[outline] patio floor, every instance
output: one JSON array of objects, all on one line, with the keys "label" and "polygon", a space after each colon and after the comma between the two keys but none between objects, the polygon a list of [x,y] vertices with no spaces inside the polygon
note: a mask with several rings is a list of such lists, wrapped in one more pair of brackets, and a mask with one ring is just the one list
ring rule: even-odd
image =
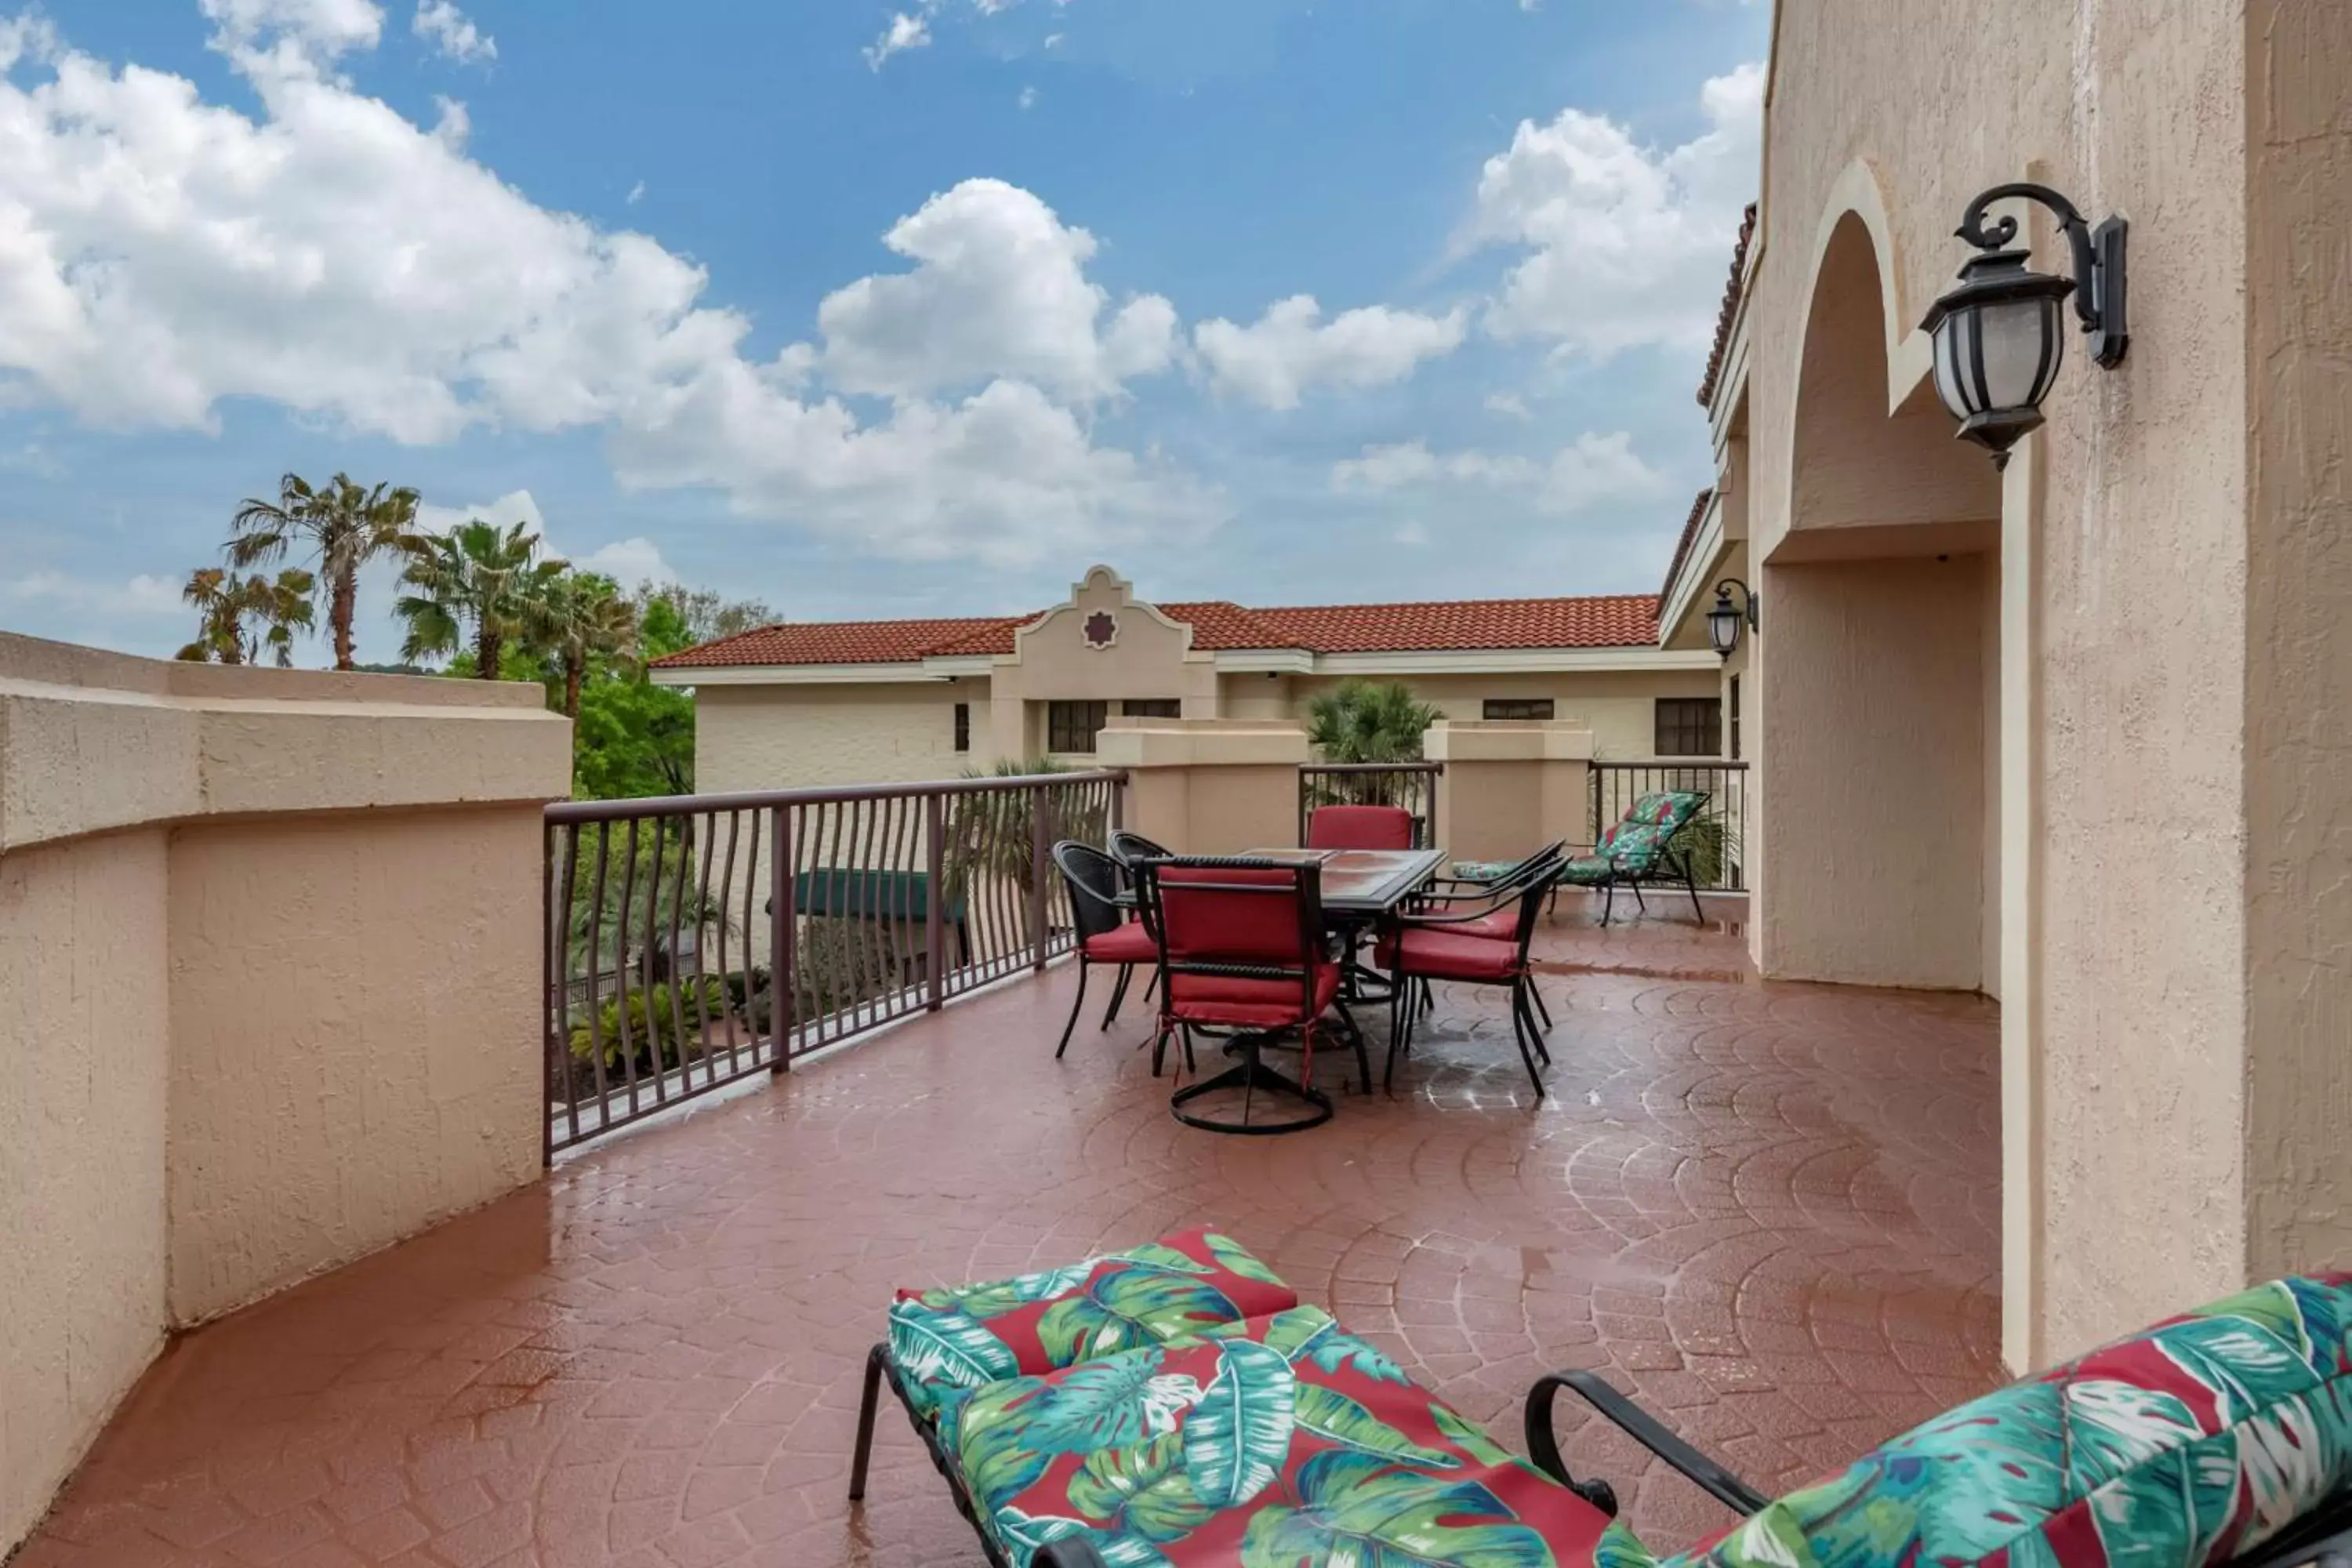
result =
[{"label": "patio floor", "polygon": [[[1330,1126],[1291,1139],[1223,1139],[1176,1126],[1140,1053],[1141,1011],[1051,1059],[1073,975],[1011,985],[802,1069],[776,1086],[583,1154],[534,1188],[185,1337],[149,1373],[19,1560],[19,1564],[776,1564],[790,1568],[977,1568],[984,1560],[901,1416],[886,1412],[871,1495],[861,1511],[843,1500],[861,1362],[894,1287],[992,1278],[1213,1220],[1517,1450],[1517,1400],[1544,1369],[1601,1368],[1769,1490],[1806,1478],[1997,1380],[1997,1009],[1981,999],[1754,984],[1736,940],[1663,924],[1547,932],[1553,1097],[1536,1109],[1492,994],[1448,993],[1391,1100],[1345,1096]],[[1729,1516],[1612,1435],[1583,1428],[1563,1444],[1572,1465],[1615,1480],[1633,1524],[1655,1545],[1682,1545]]]}]

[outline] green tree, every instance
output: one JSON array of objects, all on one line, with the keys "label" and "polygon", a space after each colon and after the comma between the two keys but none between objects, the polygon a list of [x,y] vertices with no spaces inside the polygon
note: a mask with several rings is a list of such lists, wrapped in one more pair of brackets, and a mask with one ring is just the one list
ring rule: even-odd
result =
[{"label": "green tree", "polygon": [[1324,762],[1336,764],[1383,763],[1421,760],[1424,731],[1442,716],[1438,708],[1417,700],[1404,683],[1348,679],[1336,688],[1312,697],[1308,706],[1307,737]]},{"label": "green tree", "polygon": [[505,531],[474,519],[446,534],[427,535],[414,542],[401,582],[414,591],[399,598],[394,609],[409,626],[401,657],[449,656],[470,645],[478,679],[499,679],[506,648],[529,645],[547,627],[549,589],[568,569],[567,562],[540,556],[541,541],[520,521]]},{"label": "green tree", "polygon": [[692,794],[694,786],[695,713],[692,699],[683,691],[653,685],[642,671],[594,681],[583,689],[580,713],[575,717],[575,796],[584,799],[622,799]]},{"label": "green tree", "polygon": [[651,615],[654,605],[660,604],[675,614],[687,637],[680,648],[712,641],[774,623],[781,618],[767,604],[757,600],[729,601],[713,590],[689,590],[679,584],[658,586],[648,583],[640,584],[632,596],[641,618]]},{"label": "green tree", "polygon": [[638,620],[635,606],[621,595],[611,579],[589,573],[569,572],[548,585],[541,624],[535,627],[531,644],[557,667],[555,674],[562,687],[561,710],[576,721],[581,713],[583,688],[592,671],[634,657],[638,649]]},{"label": "green tree", "polygon": [[248,497],[235,514],[226,552],[231,566],[241,569],[279,562],[299,541],[316,555],[316,576],[324,585],[337,669],[353,669],[353,626],[359,570],[376,556],[410,553],[416,545],[415,523],[418,492],[380,484],[365,489],[340,472],[322,488],[315,488],[297,474],[283,475],[277,501]]},{"label": "green tree", "polygon": [[[289,567],[270,579],[258,574],[242,576],[223,568],[199,568],[184,587],[183,598],[199,611],[199,635],[174,656],[182,661],[245,665],[256,663],[263,647],[268,649],[278,668],[290,668],[296,634],[312,629],[315,580],[311,573]],[[247,624],[257,624],[258,635]]]}]

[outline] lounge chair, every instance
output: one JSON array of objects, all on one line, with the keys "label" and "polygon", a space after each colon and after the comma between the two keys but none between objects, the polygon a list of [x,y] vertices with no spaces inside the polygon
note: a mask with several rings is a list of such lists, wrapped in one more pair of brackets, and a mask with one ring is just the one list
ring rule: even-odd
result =
[{"label": "lounge chair", "polygon": [[1685,833],[1697,821],[1711,795],[1699,791],[1658,791],[1642,795],[1619,821],[1603,833],[1589,855],[1569,858],[1560,883],[1604,891],[1603,927],[1612,922],[1614,892],[1620,886],[1632,889],[1643,911],[1646,912],[1642,886],[1657,882],[1678,883],[1687,890],[1698,923],[1705,924]]}]

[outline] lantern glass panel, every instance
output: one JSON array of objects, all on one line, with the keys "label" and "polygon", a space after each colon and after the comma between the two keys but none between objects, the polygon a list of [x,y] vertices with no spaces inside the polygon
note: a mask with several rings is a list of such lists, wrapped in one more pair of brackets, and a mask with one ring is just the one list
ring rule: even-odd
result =
[{"label": "lantern glass panel", "polygon": [[2059,329],[2057,301],[2044,297],[1988,304],[1976,312],[1977,321],[1971,330],[1972,346],[1980,356],[1979,372],[1989,410],[2026,410],[2037,407],[2049,389],[2063,358],[2063,340]]},{"label": "lantern glass panel", "polygon": [[1727,602],[1719,600],[1716,607],[1709,612],[1707,621],[1712,646],[1720,657],[1728,658],[1737,647],[1742,616],[1740,612]]}]

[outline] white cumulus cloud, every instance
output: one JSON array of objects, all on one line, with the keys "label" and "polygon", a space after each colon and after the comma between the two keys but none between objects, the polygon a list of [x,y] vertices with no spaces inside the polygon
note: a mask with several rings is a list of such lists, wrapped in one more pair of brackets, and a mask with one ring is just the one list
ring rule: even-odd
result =
[{"label": "white cumulus cloud", "polygon": [[932,41],[926,16],[917,14],[900,13],[894,16],[889,25],[873,45],[867,47],[864,53],[870,68],[877,72],[892,56],[907,50],[928,47]]},{"label": "white cumulus cloud", "polygon": [[1699,100],[1708,129],[1687,142],[1668,148],[1644,146],[1624,127],[1606,118],[1570,109],[1547,124],[1522,121],[1508,150],[1488,160],[1480,179],[1466,243],[1522,247],[1529,253],[1511,268],[1485,322],[1499,337],[1545,339],[1597,360],[1647,343],[1703,349],[1710,339],[1727,260],[1746,205],[1759,189],[1764,68],[1752,63],[1706,83]]},{"label": "white cumulus cloud", "polygon": [[[260,89],[257,112],[206,101],[186,78],[75,53],[31,24],[0,24],[0,397],[65,408],[89,425],[209,430],[224,400],[254,397],[341,427],[413,444],[447,442],[471,428],[600,431],[624,482],[715,489],[738,511],[853,540],[877,552],[1022,561],[1213,526],[1226,510],[1215,492],[1155,454],[1101,447],[1074,409],[1171,362],[1176,332],[1174,308],[1152,296],[1113,309],[1082,270],[1097,242],[1019,188],[985,181],[946,193],[893,230],[888,243],[916,267],[843,289],[819,313],[824,347],[746,358],[747,317],[707,300],[707,273],[652,238],[539,206],[466,153],[458,112],[424,128],[331,73],[331,62],[376,38],[382,10],[363,0],[204,0],[222,50]],[[887,416],[866,419],[831,393],[887,392]]]},{"label": "white cumulus cloud", "polygon": [[1440,455],[1422,440],[1366,447],[1360,456],[1333,465],[1332,486],[1342,492],[1383,492],[1449,484],[1519,494],[1547,512],[1566,515],[1612,501],[1645,499],[1665,493],[1666,480],[1633,450],[1630,432],[1587,433],[1546,459],[1472,450]]},{"label": "white cumulus cloud", "polygon": [[1244,327],[1219,318],[1200,324],[1194,334],[1194,345],[1219,388],[1271,409],[1297,408],[1305,391],[1318,384],[1360,390],[1392,384],[1408,376],[1423,360],[1448,354],[1462,343],[1467,313],[1458,309],[1441,318],[1382,306],[1351,310],[1324,322],[1319,304],[1312,296],[1299,295],[1274,303],[1256,323]]},{"label": "white cumulus cloud", "polygon": [[421,0],[412,18],[412,33],[446,57],[463,64],[497,58],[496,41],[485,34],[449,0]]},{"label": "white cumulus cloud", "polygon": [[1086,229],[1065,226],[1044,202],[1024,189],[996,180],[973,179],[933,198],[885,236],[887,247],[917,264],[912,271],[865,278],[828,296],[818,311],[825,379],[844,391],[906,396],[977,386],[1002,375],[1026,380],[1070,400],[1090,400],[1115,395],[1126,381],[1167,368],[1174,353],[1178,314],[1167,299],[1147,294],[1112,309],[1109,294],[1085,275],[1098,243]]}]

